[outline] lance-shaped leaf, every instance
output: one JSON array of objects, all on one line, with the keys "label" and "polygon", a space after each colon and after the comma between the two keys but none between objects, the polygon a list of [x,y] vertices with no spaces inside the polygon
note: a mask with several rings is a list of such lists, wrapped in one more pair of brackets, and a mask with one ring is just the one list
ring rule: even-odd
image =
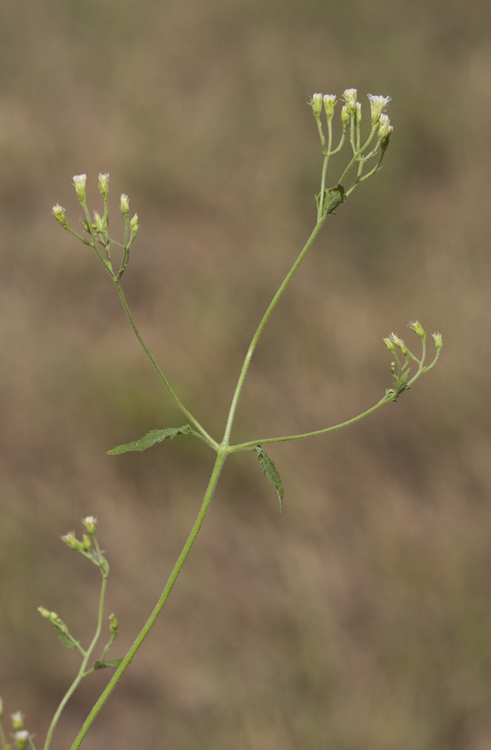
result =
[{"label": "lance-shaped leaf", "polygon": [[117,658],[119,659],[103,660],[99,660],[95,662],[93,666],[94,670],[98,670],[106,668],[112,668],[117,669],[123,661],[123,658]]},{"label": "lance-shaped leaf", "polygon": [[282,503],[284,496],[284,488],[278,471],[273,461],[267,453],[259,445],[254,448],[256,452],[264,474],[275,488],[278,495],[280,507],[280,512],[282,512]]},{"label": "lance-shaped leaf", "polygon": [[178,428],[168,428],[161,430],[152,430],[138,440],[130,443],[118,446],[106,453],[109,455],[114,455],[132,451],[139,451],[141,452],[154,445],[161,442],[167,438],[173,439],[179,434],[191,434],[191,429],[189,424]]}]

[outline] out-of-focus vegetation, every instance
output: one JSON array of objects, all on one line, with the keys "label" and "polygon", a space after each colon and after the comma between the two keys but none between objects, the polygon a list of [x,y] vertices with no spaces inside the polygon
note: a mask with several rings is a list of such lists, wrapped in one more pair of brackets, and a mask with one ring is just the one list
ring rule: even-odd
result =
[{"label": "out-of-focus vegetation", "polygon": [[[491,94],[491,6],[488,2],[319,0],[94,0],[74,1],[3,3],[0,30],[0,333],[1,363],[0,684],[7,711],[24,710],[27,727],[41,737],[78,664],[76,653],[65,651],[35,609],[41,604],[58,612],[80,638],[92,632],[97,596],[97,572],[58,540],[87,514],[98,515],[100,539],[112,566],[108,605],[121,621],[118,656],[136,634],[159,594],[199,507],[214,457],[203,444],[182,438],[137,455],[107,457],[105,451],[154,429],[183,423],[134,338],[109,279],[91,252],[58,228],[49,210],[59,200],[73,223],[80,211],[71,183],[73,174],[88,173],[89,201],[98,202],[97,173],[110,171],[114,234],[119,194],[126,191],[142,223],[123,284],[138,323],[179,395],[215,437],[219,436],[245,349],[264,308],[313,226],[321,160],[315,123],[306,101],[314,91],[341,94],[346,87],[393,97],[388,113],[395,128],[383,170],[331,218],[264,333],[241,402],[235,435],[238,440],[320,428],[350,417],[374,403],[391,383],[389,357],[381,339],[392,331],[412,338],[405,326],[414,317],[445,336],[441,364],[400,399],[357,426],[319,439],[270,448],[287,490],[283,516],[254,456],[234,455],[227,463],[208,518],[164,614],[83,744],[88,750],[155,746],[172,750],[367,750],[485,750],[491,733],[491,416],[487,386],[491,356],[489,197]],[[69,705],[52,747],[67,748],[109,676],[104,672],[87,679]]]}]

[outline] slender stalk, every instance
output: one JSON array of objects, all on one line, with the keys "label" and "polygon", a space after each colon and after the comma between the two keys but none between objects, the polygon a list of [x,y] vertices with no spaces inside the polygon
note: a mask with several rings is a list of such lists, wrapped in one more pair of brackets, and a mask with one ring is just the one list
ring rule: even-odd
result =
[{"label": "slender stalk", "polygon": [[214,440],[194,417],[185,407],[179,399],[172,388],[146,344],[135,323],[125,297],[118,280],[113,277],[114,283],[124,309],[133,330],[137,338],[152,364],[162,382],[168,391],[171,397],[178,407],[196,427],[206,439],[209,445],[216,450],[219,448],[218,443]]},{"label": "slender stalk", "polygon": [[60,703],[55,714],[48,730],[44,746],[44,750],[48,750],[51,742],[52,736],[62,712],[69,699],[76,689],[82,680],[86,675],[86,669],[88,661],[101,633],[104,603],[107,580],[107,573],[102,575],[102,581],[96,632],[89,647],[85,653],[83,660],[78,673],[75,679]]},{"label": "slender stalk", "polygon": [[258,445],[268,443],[283,442],[307,438],[329,433],[355,423],[378,409],[390,401],[394,400],[393,396],[384,396],[378,403],[361,414],[351,419],[339,424],[323,429],[306,433],[288,436],[256,440],[231,446],[229,448],[230,453],[254,448]]},{"label": "slender stalk", "polygon": [[300,254],[282,283],[265,313],[253,337],[245,358],[235,391],[229,413],[225,432],[223,445],[228,445],[232,427],[238,402],[251,359],[262,332],[272,312],[300,264],[317,236],[325,221],[328,215],[326,212],[317,223]]},{"label": "slender stalk", "polygon": [[194,525],[162,593],[153,611],[110,681],[84,723],[70,750],[75,750],[79,748],[88,730],[108,698],[150,631],[168,598],[173,587],[200,530],[213,496],[223,465],[228,453],[226,448],[220,447],[217,456],[211,477],[199,512]]}]

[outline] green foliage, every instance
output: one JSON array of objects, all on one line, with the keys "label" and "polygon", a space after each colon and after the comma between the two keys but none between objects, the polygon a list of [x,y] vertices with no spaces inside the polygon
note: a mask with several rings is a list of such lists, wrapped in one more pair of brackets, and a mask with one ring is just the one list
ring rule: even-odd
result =
[{"label": "green foliage", "polygon": [[99,660],[95,662],[93,666],[94,670],[100,670],[106,668],[112,668],[117,669],[123,661],[123,658],[116,658],[118,659],[103,660]]},{"label": "green foliage", "polygon": [[282,512],[282,503],[284,496],[284,490],[280,475],[273,461],[267,453],[259,445],[254,448],[256,452],[264,474],[275,488],[278,495],[280,507],[280,512]]},{"label": "green foliage", "polygon": [[191,434],[191,429],[189,425],[176,428],[168,428],[161,430],[152,430],[138,440],[127,444],[120,445],[107,452],[107,455],[115,455],[125,453],[125,452],[136,451],[142,452],[156,444],[161,442],[167,438],[173,439],[180,434]]}]

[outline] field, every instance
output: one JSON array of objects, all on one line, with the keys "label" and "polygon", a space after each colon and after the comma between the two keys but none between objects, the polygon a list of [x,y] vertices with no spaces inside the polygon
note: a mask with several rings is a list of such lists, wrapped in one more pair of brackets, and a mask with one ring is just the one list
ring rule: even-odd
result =
[{"label": "field", "polygon": [[[120,637],[113,656],[123,655],[158,597],[197,513],[214,458],[201,442],[177,438],[142,454],[108,457],[106,451],[154,429],[184,424],[140,350],[109,280],[91,252],[59,229],[50,212],[59,200],[74,226],[80,213],[71,182],[75,174],[88,173],[89,204],[99,208],[97,174],[110,172],[111,231],[117,235],[119,194],[128,193],[141,227],[122,283],[138,324],[176,391],[211,433],[219,438],[246,348],[266,305],[313,228],[322,157],[308,98],[315,92],[342,94],[345,88],[392,97],[388,110],[394,130],[382,170],[331,217],[273,316],[253,360],[234,430],[237,441],[318,429],[347,419],[374,404],[391,384],[389,355],[381,339],[394,331],[417,348],[417,339],[406,325],[415,318],[445,338],[440,364],[406,394],[359,424],[325,437],[270,448],[286,489],[283,513],[253,454],[234,455],[227,461],[209,515],[161,619],[88,735],[83,749],[252,750],[488,750],[491,739],[491,409],[488,385],[491,362],[491,260],[489,235],[491,148],[491,6],[488,2],[348,0],[87,0],[80,2],[4,3],[0,32],[0,498],[0,691],[8,713],[21,709],[39,742],[79,663],[76,653],[65,651],[36,609],[39,604],[59,613],[83,641],[90,637],[96,609],[97,572],[58,539],[93,513],[111,566],[107,609],[120,619]],[[104,671],[87,679],[68,705],[52,748],[67,748],[108,678]]]}]

